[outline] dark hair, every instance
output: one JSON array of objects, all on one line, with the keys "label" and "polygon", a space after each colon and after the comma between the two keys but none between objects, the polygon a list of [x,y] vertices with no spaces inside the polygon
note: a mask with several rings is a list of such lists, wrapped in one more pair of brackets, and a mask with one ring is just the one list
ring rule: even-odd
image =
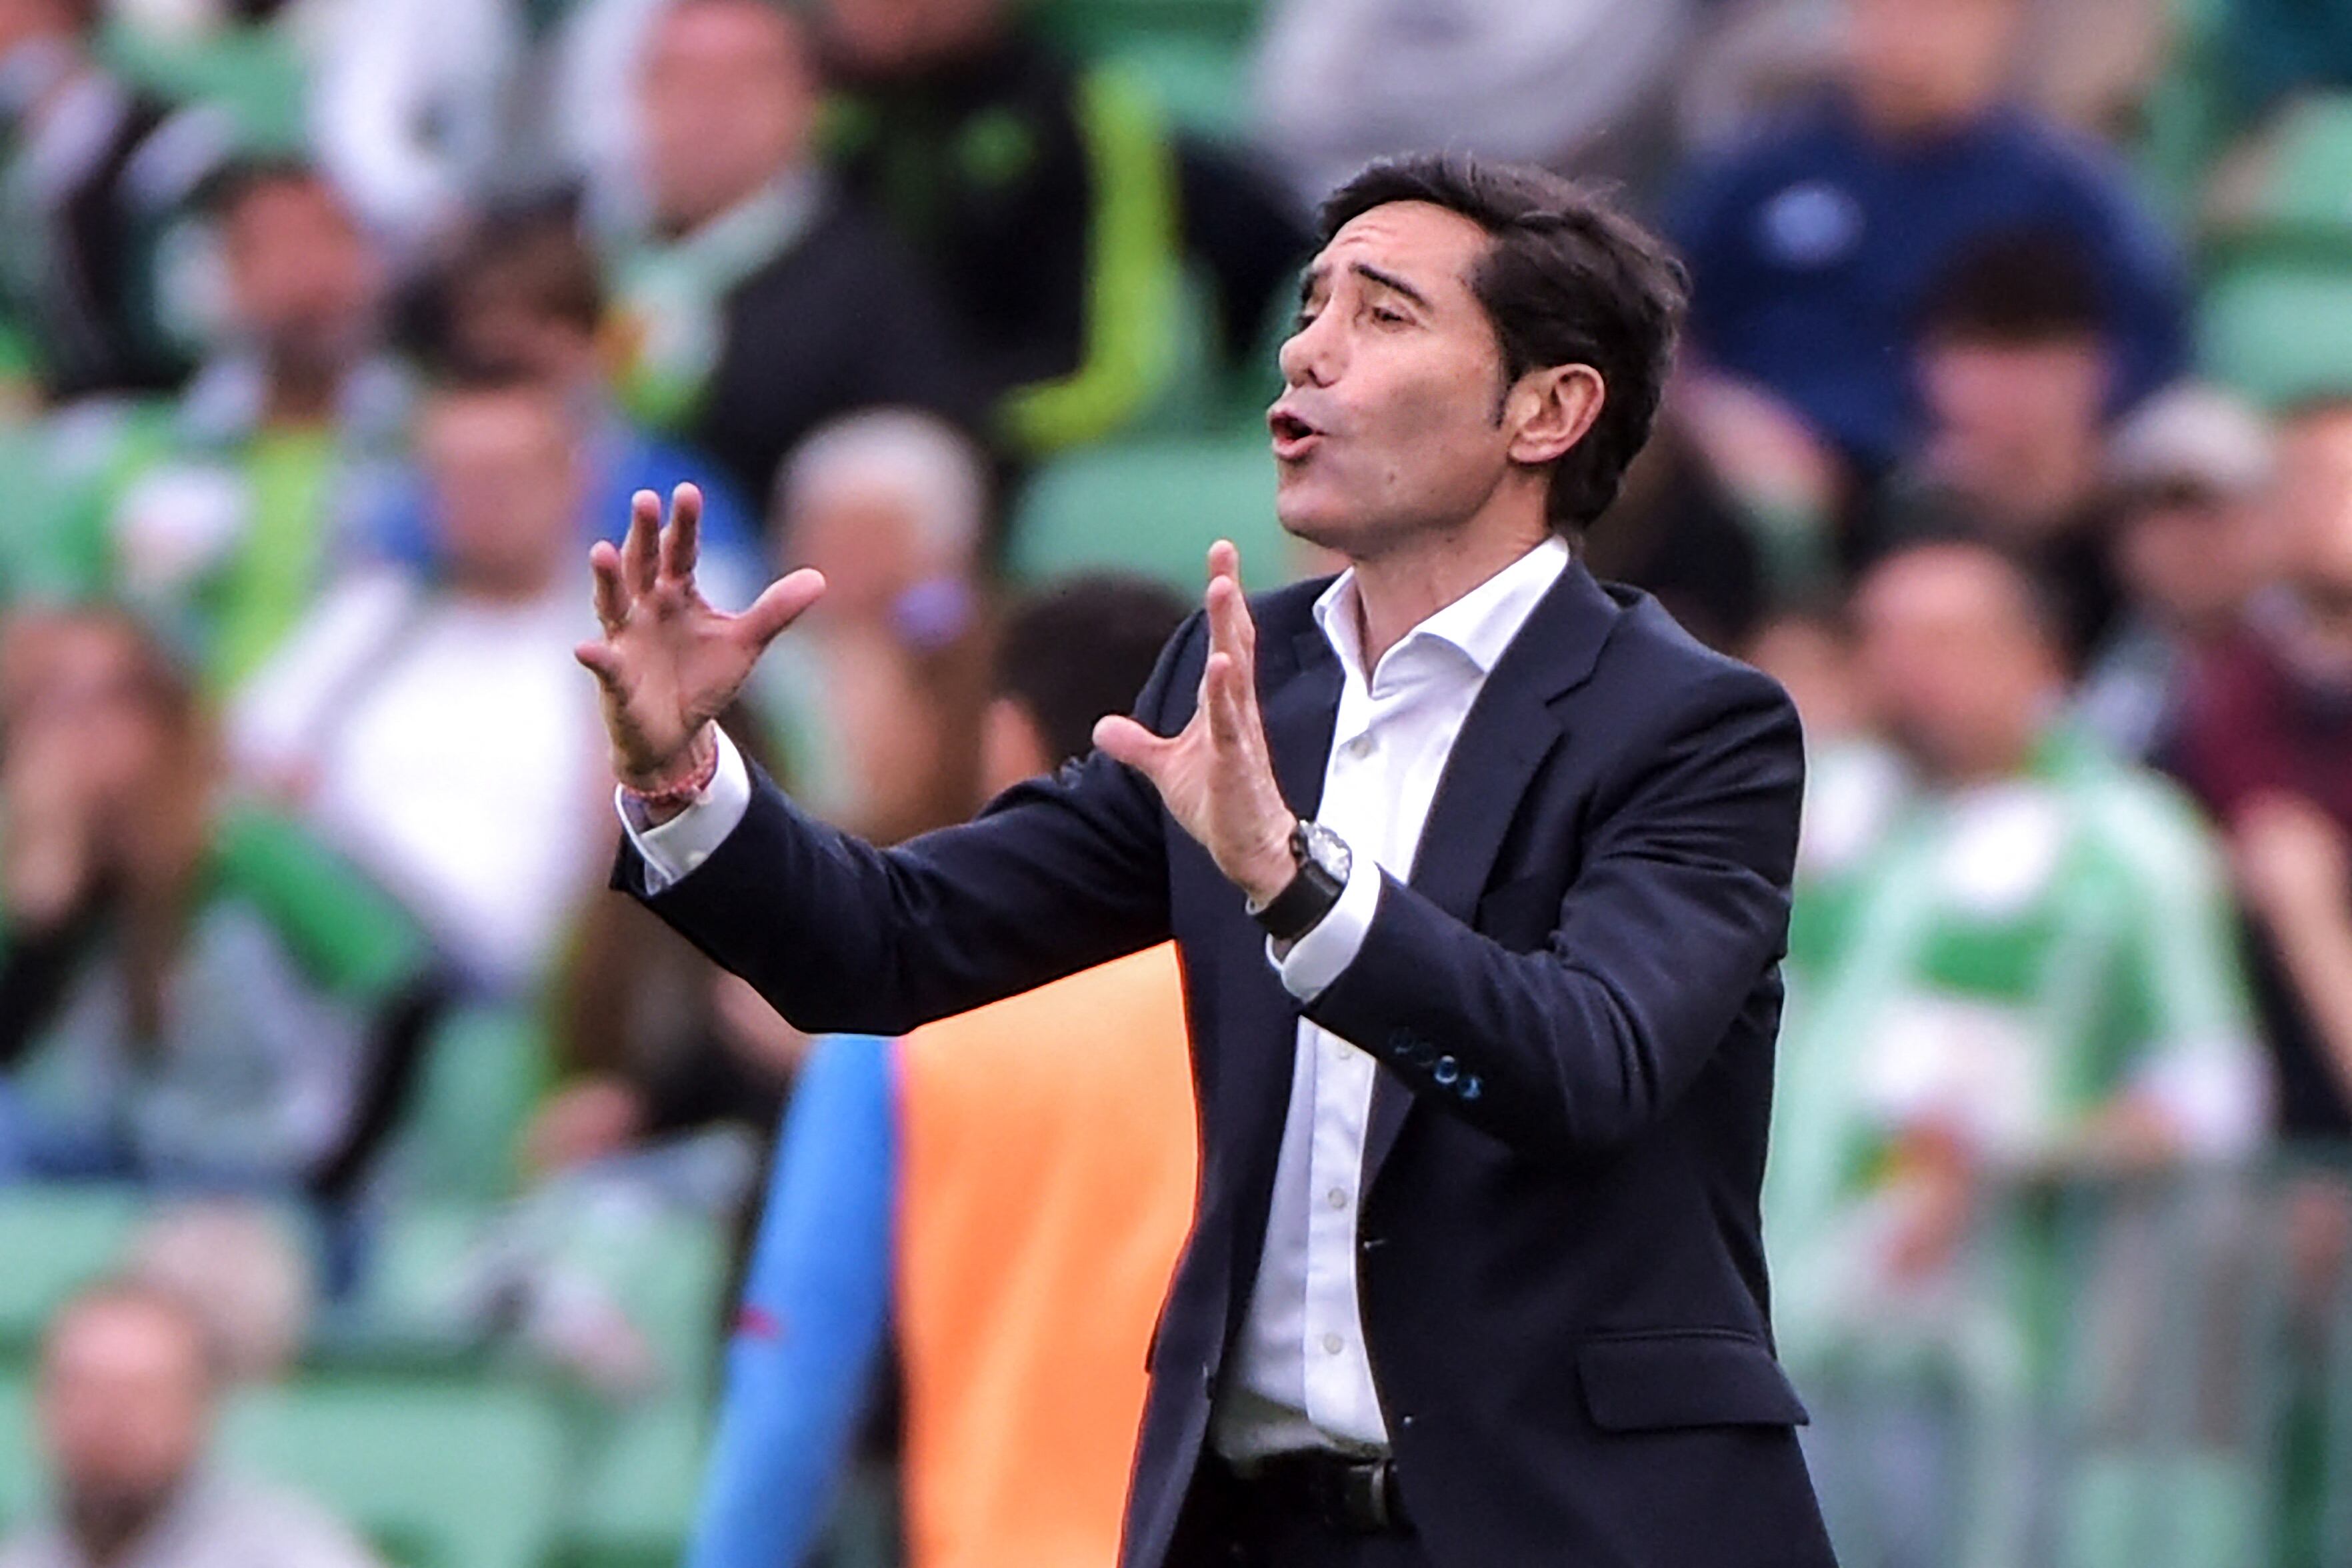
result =
[{"label": "dark hair", "polygon": [[596,331],[604,318],[606,296],[597,260],[584,241],[569,203],[546,202],[492,213],[476,226],[445,268],[437,285],[452,310],[461,309],[477,293],[495,292],[522,299],[535,315],[558,320],[588,334]]},{"label": "dark hair", "polygon": [[1497,335],[1507,386],[1532,368],[1589,364],[1602,380],[1605,401],[1591,430],[1555,464],[1546,509],[1553,529],[1573,539],[1614,501],[1628,466],[1647,440],[1667,381],[1688,290],[1687,274],[1665,245],[1591,188],[1537,167],[1487,163],[1456,155],[1424,155],[1374,163],[1328,197],[1318,217],[1325,244],[1357,216],[1395,202],[1423,202],[1460,214],[1484,227],[1493,242],[1467,281]]},{"label": "dark hair", "polygon": [[1128,712],[1188,607],[1173,591],[1154,580],[1103,573],[1073,578],[1034,593],[1017,605],[1003,627],[995,659],[997,691],[1026,710],[1056,762],[1089,752],[1093,727],[1105,715]]},{"label": "dark hair", "polygon": [[2084,255],[2082,246],[2063,234],[2044,229],[2024,229],[1995,234],[1966,248],[1930,288],[1920,316],[1920,333],[1924,341],[2022,347],[2101,337],[2105,333],[2107,319],[2101,280]]}]

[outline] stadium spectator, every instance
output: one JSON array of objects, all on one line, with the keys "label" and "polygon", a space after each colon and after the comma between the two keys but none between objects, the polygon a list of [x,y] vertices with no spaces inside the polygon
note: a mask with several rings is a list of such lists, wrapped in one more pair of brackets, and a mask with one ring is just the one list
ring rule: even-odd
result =
[{"label": "stadium spectator", "polygon": [[372,1568],[377,1560],[347,1526],[298,1494],[220,1474],[209,1456],[221,1380],[206,1325],[175,1297],[150,1287],[126,1282],[100,1284],[72,1300],[52,1319],[42,1351],[37,1403],[38,1440],[51,1481],[48,1514],[0,1544],[0,1568]]},{"label": "stadium spectator", "polygon": [[[2025,572],[1984,543],[1931,541],[1892,552],[1861,580],[1854,605],[1858,665],[1887,754],[1816,780],[1801,848],[1789,969],[1791,1002],[1765,1205],[1787,1285],[1776,1293],[1776,1322],[1792,1359],[1819,1370],[1837,1352],[1936,1370],[1966,1407],[2001,1409],[2054,1375],[2030,1332],[2034,1278],[1969,1269],[1970,1232],[2016,1184],[2083,1175],[2126,1175],[2246,1156],[2262,1142],[2268,1086],[2238,969],[2220,856],[2185,799],[2065,729],[2060,629]],[[1820,1479],[1833,1522],[1853,1509],[1896,1521],[1895,1563],[1973,1531],[1979,1542],[2009,1527],[1992,1497],[1974,1497],[1951,1517],[1932,1517],[1967,1479],[1970,1464],[1932,1409],[1910,1405],[1904,1441],[1840,1426],[1836,1405],[1815,1394]]]},{"label": "stadium spectator", "polygon": [[[820,1043],[794,1093],[731,1352],[724,1412],[696,1541],[687,1561],[696,1568],[799,1562],[829,1511],[826,1505],[885,1342],[894,1333],[903,1375],[908,1562],[915,1568],[1089,1568],[1116,1559],[1128,1468],[1142,1409],[1147,1340],[1191,1216],[1196,1154],[1182,1002],[1172,947],[1163,945],[890,1041],[843,1036]],[[1094,721],[1130,705],[1184,609],[1164,587],[1090,577],[1032,599],[1008,623],[991,714],[990,786],[1002,789],[1089,750]]]},{"label": "stadium spectator", "polygon": [[1672,142],[1670,108],[1676,66],[1696,33],[1701,6],[1689,0],[1627,5],[1602,0],[1568,0],[1543,7],[1491,0],[1433,6],[1419,0],[1279,0],[1268,8],[1255,64],[1256,140],[1285,171],[1300,200],[1312,205],[1370,161],[1434,147],[1634,179],[1655,173]]},{"label": "stadium spectator", "polygon": [[776,749],[803,805],[830,821],[887,843],[966,819],[982,798],[976,775],[987,675],[988,605],[979,567],[990,506],[990,476],[983,456],[950,426],[911,410],[878,410],[850,416],[814,432],[789,458],[777,489],[779,561],[822,570],[830,586],[824,604],[803,624],[808,636],[777,647],[754,679],[747,699],[772,718]]},{"label": "stadium spectator", "polygon": [[957,416],[969,414],[967,380],[950,326],[920,271],[887,234],[835,190],[814,163],[809,142],[819,90],[802,24],[791,9],[761,0],[668,0],[648,30],[637,89],[653,231],[618,259],[615,283],[626,403],[636,416],[709,451],[744,495],[766,496],[782,457],[824,420],[871,405],[914,405]]},{"label": "stadium spectator", "polygon": [[117,1176],[176,1186],[240,1187],[347,1196],[394,1120],[446,994],[430,947],[404,912],[289,822],[222,796],[211,725],[186,676],[128,616],[107,610],[51,615],[15,629],[5,675],[6,758],[0,783],[0,1172],[17,1176]]},{"label": "stadium spectator", "polygon": [[2123,600],[2108,550],[2101,487],[2106,442],[2105,395],[2115,366],[2093,277],[2069,243],[2057,234],[2028,233],[1993,237],[1966,253],[1932,293],[1924,309],[1916,356],[1926,419],[1917,450],[1845,541],[1848,563],[1861,563],[1908,531],[1975,530],[2024,560],[2056,599],[2071,668],[2078,668],[2111,631]]},{"label": "stadium spectator", "polygon": [[[599,537],[618,541],[625,528],[631,497],[640,489],[667,492],[681,481],[697,481],[704,496],[704,556],[709,593],[721,604],[746,603],[761,567],[758,517],[705,455],[631,421],[617,405],[600,333],[606,318],[606,297],[597,263],[567,211],[541,205],[494,213],[475,227],[436,280],[439,320],[431,356],[463,373],[489,370],[529,374],[562,391],[583,432],[582,460],[589,467],[578,526],[581,551]],[[419,489],[406,486],[381,524],[374,548],[393,559],[424,569],[435,563],[432,532]]]},{"label": "stadium spectator", "polygon": [[1696,276],[1694,340],[1710,374],[1747,384],[1780,408],[1791,440],[1824,445],[1864,487],[1874,484],[1917,437],[1923,410],[1906,367],[1918,314],[1935,283],[1974,245],[1989,237],[2031,229],[2063,234],[2080,250],[2095,279],[2114,360],[2108,403],[2125,408],[2179,372],[2185,353],[2185,280],[2175,246],[2134,203],[2111,159],[2009,100],[2004,90],[2025,0],[1845,0],[1845,63],[1834,88],[1694,172],[1674,205],[1671,226]]},{"label": "stadium spectator", "polygon": [[[572,675],[572,647],[588,628],[578,522],[589,476],[563,390],[533,377],[513,374],[444,384],[429,395],[418,418],[418,447],[439,572],[428,576],[399,566],[363,572],[333,585],[238,699],[233,736],[241,766],[273,784],[323,834],[403,898],[473,977],[504,997],[528,997],[543,979],[577,903],[593,886],[610,839],[603,790],[604,749],[592,696]],[[478,809],[490,781],[507,810]]]},{"label": "stadium spectator", "polygon": [[2191,678],[2184,718],[2168,762],[2229,834],[2242,898],[2253,922],[2252,970],[2283,1089],[2282,1131],[2291,1138],[2339,1142],[2352,1133],[2352,868],[2347,840],[2352,839],[2352,405],[2329,403],[2303,410],[2285,420],[2278,450],[2282,586],[2256,601],[2242,634],[2210,654]]},{"label": "stadium spectator", "polygon": [[0,370],[30,379],[52,403],[97,393],[168,392],[184,380],[194,363],[197,327],[187,239],[198,187],[232,153],[231,127],[216,110],[171,108],[108,72],[93,53],[103,6],[100,0],[0,0],[0,123],[7,147],[0,161],[6,221],[0,224]]},{"label": "stadium spectator", "polygon": [[824,0],[824,40],[848,98],[833,139],[833,159],[851,190],[871,204],[929,263],[995,404],[995,438],[1017,454],[1036,455],[1103,437],[1139,415],[1162,382],[1177,353],[1175,309],[1185,252],[1198,256],[1215,282],[1226,353],[1238,360],[1262,352],[1270,312],[1312,247],[1302,213],[1268,176],[1206,142],[1173,136],[1149,98],[1123,70],[1072,64],[1004,0],[952,0],[915,6],[894,0]]},{"label": "stadium spectator", "polygon": [[474,205],[490,195],[523,153],[528,55],[534,7],[520,0],[370,0],[370,4],[321,7],[310,27],[310,141],[321,163],[370,227],[406,259],[461,230]]},{"label": "stadium spectator", "polygon": [[383,262],[331,185],[313,169],[291,163],[244,166],[223,180],[213,200],[221,230],[232,336],[179,399],[90,412],[58,433],[64,504],[46,571],[67,593],[104,593],[139,605],[197,653],[208,688],[231,690],[268,656],[310,605],[338,563],[362,548],[366,521],[382,508],[396,468],[411,399],[407,377],[379,347]]},{"label": "stadium spectator", "polygon": [[2188,384],[2156,395],[2119,430],[2110,446],[2106,466],[2106,535],[2114,570],[2126,595],[2125,615],[2096,652],[2075,702],[2087,726],[2127,756],[2151,761],[2166,749],[2180,719],[2187,679],[2201,656],[2239,634],[2255,595],[2267,585],[2275,567],[2272,433],[2261,416],[2226,393]]}]

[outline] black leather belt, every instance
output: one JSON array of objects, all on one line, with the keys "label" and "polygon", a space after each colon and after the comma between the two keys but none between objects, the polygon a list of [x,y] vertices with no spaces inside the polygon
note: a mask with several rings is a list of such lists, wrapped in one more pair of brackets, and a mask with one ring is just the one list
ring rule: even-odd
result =
[{"label": "black leather belt", "polygon": [[1316,1452],[1281,1456],[1239,1467],[1226,1467],[1233,1485],[1251,1506],[1264,1510],[1310,1517],[1336,1532],[1355,1536],[1408,1536],[1413,1533],[1392,1459]]}]

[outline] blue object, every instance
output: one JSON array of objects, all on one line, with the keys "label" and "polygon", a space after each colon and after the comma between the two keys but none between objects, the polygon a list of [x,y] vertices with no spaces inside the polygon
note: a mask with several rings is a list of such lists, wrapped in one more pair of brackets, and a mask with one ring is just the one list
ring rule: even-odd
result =
[{"label": "blue object", "polygon": [[863,1414],[889,1321],[897,1163],[895,1042],[869,1036],[838,1036],[821,1040],[805,1061],[786,1114],[744,1294],[729,1352],[723,1401],[706,1488],[686,1568],[793,1568],[819,1541]]},{"label": "blue object", "polygon": [[[626,531],[634,493],[650,489],[666,498],[677,483],[694,481],[702,490],[701,554],[711,565],[714,588],[723,584],[728,596],[756,590],[764,581],[757,516],[714,461],[691,448],[614,417],[602,421],[589,441],[590,480],[581,526],[582,547],[602,538],[618,543]],[[411,470],[395,487],[394,498],[378,518],[371,540],[376,554],[428,573],[439,563],[422,478]]]},{"label": "blue object", "polygon": [[2132,199],[2124,170],[2105,150],[2020,108],[2000,108],[1963,129],[1932,141],[1895,145],[1871,135],[1841,96],[1830,95],[1698,171],[1672,203],[1667,225],[1694,272],[1693,338],[1710,363],[1776,393],[1867,470],[1882,470],[1902,455],[1922,423],[1910,354],[1916,321],[1932,287],[1979,241],[2027,229],[2074,237],[2105,293],[2117,372],[2112,405],[2120,411],[2182,373],[2188,363],[2188,284],[2184,261],[2169,236]]}]

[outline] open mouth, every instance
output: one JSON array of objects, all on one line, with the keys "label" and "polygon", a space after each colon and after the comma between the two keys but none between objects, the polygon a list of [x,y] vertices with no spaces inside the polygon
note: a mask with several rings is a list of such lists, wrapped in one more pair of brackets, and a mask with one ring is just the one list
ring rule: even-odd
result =
[{"label": "open mouth", "polygon": [[1278,408],[1269,413],[1268,422],[1274,449],[1277,458],[1287,459],[1302,457],[1319,434],[1311,425],[1293,413]]}]

